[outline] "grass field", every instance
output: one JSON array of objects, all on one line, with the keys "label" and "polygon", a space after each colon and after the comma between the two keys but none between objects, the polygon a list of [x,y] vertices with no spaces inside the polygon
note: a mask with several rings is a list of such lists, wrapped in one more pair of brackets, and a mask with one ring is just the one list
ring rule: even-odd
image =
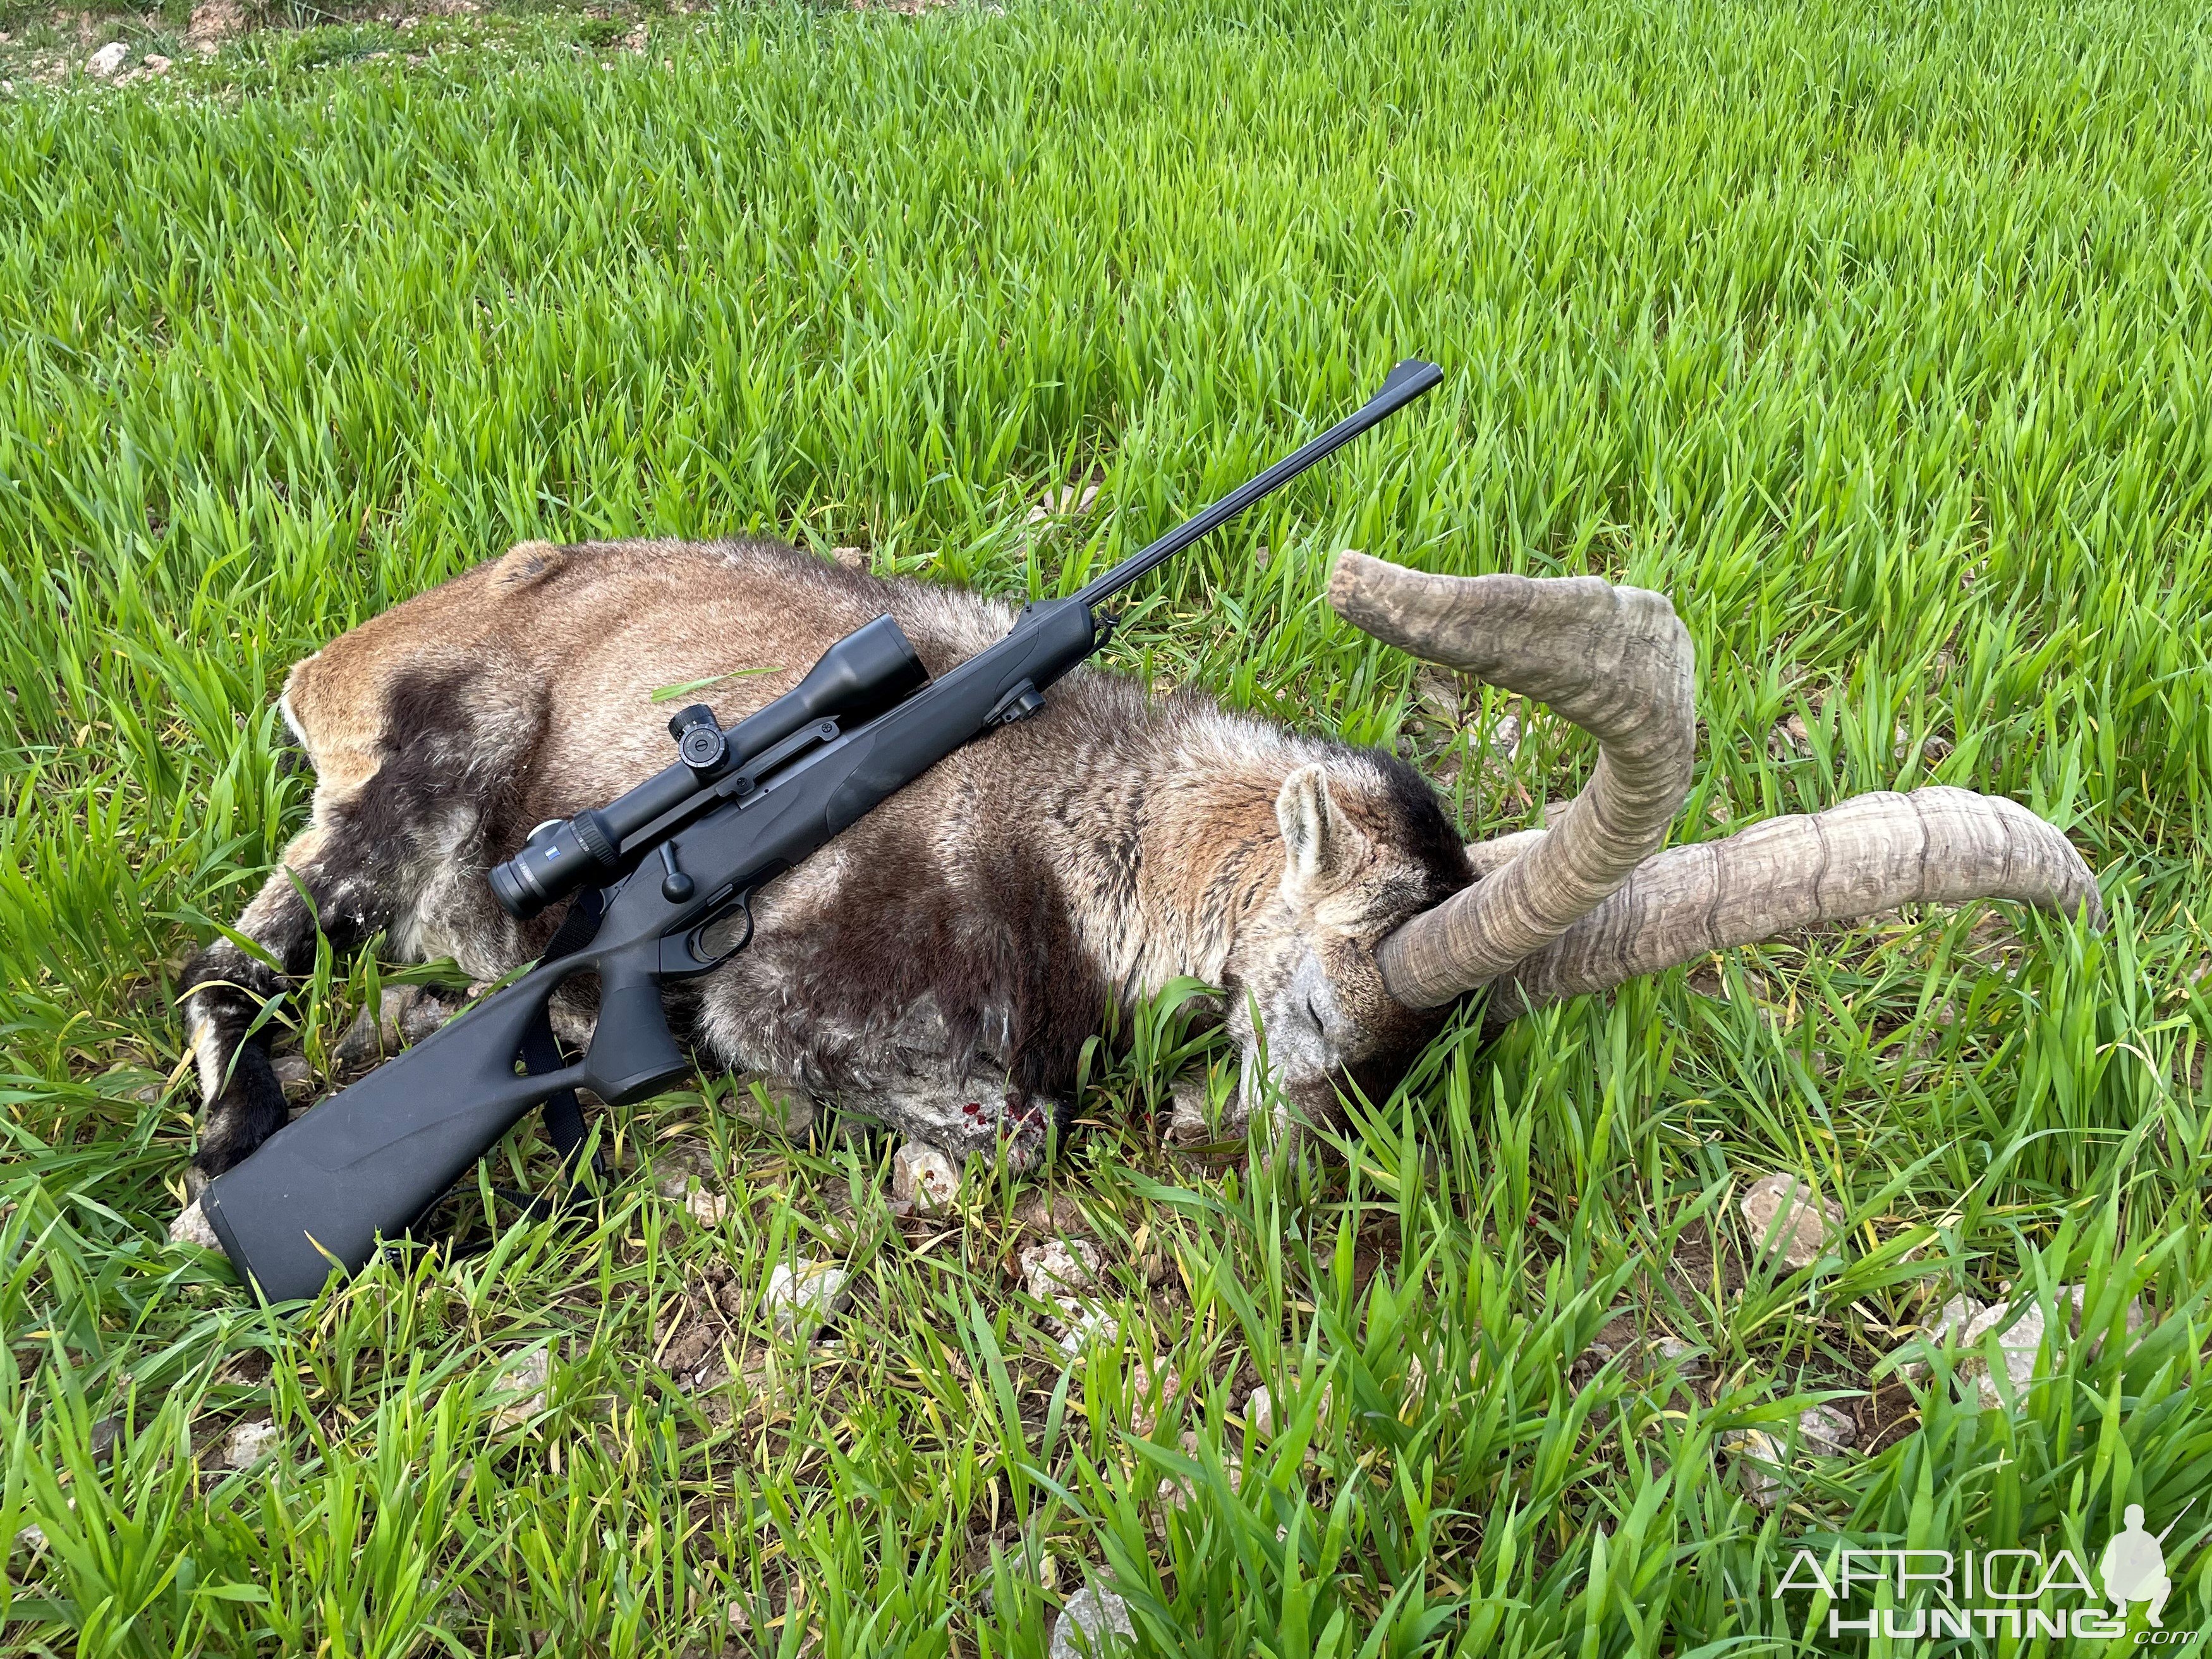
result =
[{"label": "grass field", "polygon": [[[1089,1574],[1118,1585],[1152,1652],[1708,1656],[1833,1650],[1824,1601],[1773,1589],[1800,1544],[2097,1552],[2131,1501],[2167,1526],[2173,1632],[2212,1622],[2211,1091],[2207,1085],[2212,609],[2212,29],[2179,1],[1341,2],[1018,1],[909,17],[780,8],[659,21],[643,54],[542,16],[507,46],[394,57],[382,23],[271,34],[138,86],[19,90],[0,106],[0,713],[10,807],[0,861],[0,1422],[1,1650],[53,1654],[1043,1654],[1050,1612]],[[1180,1064],[1225,1059],[1163,1007],[1084,1102],[1093,1128],[1042,1182],[973,1170],[954,1224],[893,1217],[881,1140],[761,1127],[694,1091],[610,1115],[624,1175],[592,1218],[503,1232],[489,1254],[390,1264],[283,1318],[252,1307],[221,1261],[168,1243],[196,1103],[170,1000],[180,962],[251,894],[306,808],[271,701],[284,667],[332,634],[520,538],[768,530],[890,569],[1038,593],[1133,547],[1334,416],[1411,352],[1446,366],[1444,389],[1179,565],[1115,647],[1127,669],[1413,755],[1455,783],[1470,832],[1512,828],[1589,758],[1554,725],[1483,762],[1504,704],[1475,696],[1458,726],[1416,704],[1413,672],[1321,606],[1322,559],[1346,544],[1451,571],[1600,572],[1671,592],[1697,638],[1706,732],[1684,836],[1930,780],[2010,793],[2065,827],[2103,881],[2109,933],[1984,909],[1899,917],[1742,953],[1524,1021],[1489,1048],[1455,1028],[1337,1156],[1257,1172],[1164,1147],[1151,1114]],[[1975,1411],[1949,1371],[1907,1385],[1889,1358],[1948,1297],[2039,1297],[2086,1281],[2092,1317],[2002,1409]],[[1069,1362],[1010,1263],[1052,1221],[1100,1242],[1124,1337]],[[1808,1272],[1761,1267],[1735,1206],[1743,1183],[1778,1170],[1808,1177],[1847,1211],[1848,1242]],[[849,1263],[860,1291],[830,1341],[777,1339],[760,1305],[770,1267],[797,1255]],[[337,958],[282,1013],[315,1073],[390,968]],[[1789,1447],[1785,1502],[1759,1508],[1724,1437],[1763,1426]],[[656,1190],[678,1158],[709,1154],[727,1211],[710,1223]],[[1825,1398],[1860,1419],[1859,1449],[1816,1456],[1796,1419]],[[1093,512],[1032,527],[1031,502],[1096,469]],[[254,1468],[219,1467],[234,1425],[275,1424]],[[1285,1402],[1272,1439],[1243,1428],[1254,1383]],[[1993,1654],[2059,1645],[1975,1632]]]}]

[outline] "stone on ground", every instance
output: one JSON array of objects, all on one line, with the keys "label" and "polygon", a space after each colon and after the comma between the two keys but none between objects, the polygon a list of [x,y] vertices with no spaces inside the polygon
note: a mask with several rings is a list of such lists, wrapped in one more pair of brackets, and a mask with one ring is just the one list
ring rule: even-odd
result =
[{"label": "stone on ground", "polygon": [[223,1254],[221,1242],[204,1214],[198,1200],[195,1198],[171,1224],[168,1234],[171,1242],[186,1243]]},{"label": "stone on ground", "polygon": [[1060,1297],[1094,1287],[1098,1282],[1103,1261],[1097,1246],[1085,1239],[1054,1239],[1023,1249],[1018,1258],[1024,1289],[1041,1300]]},{"label": "stone on ground", "polygon": [[363,1008],[340,1039],[331,1056],[336,1065],[343,1069],[365,1070],[429,1036],[459,1012],[458,1004],[434,991],[410,984],[383,987],[377,1009]]},{"label": "stone on ground", "polygon": [[1244,1402],[1243,1415],[1248,1433],[1264,1437],[1273,1434],[1274,1424],[1273,1401],[1271,1390],[1263,1385],[1253,1389]]},{"label": "stone on ground", "polygon": [[1787,1465],[1786,1449],[1774,1435],[1762,1428],[1727,1431],[1720,1438],[1721,1448],[1734,1455],[1745,1495],[1760,1510],[1771,1510],[1781,1499],[1786,1489],[1783,1474]]},{"label": "stone on ground", "polygon": [[186,33],[186,44],[203,52],[212,52],[219,41],[244,31],[245,21],[242,0],[199,0],[191,10]]},{"label": "stone on ground", "polygon": [[1032,507],[1027,520],[1029,525],[1043,523],[1053,518],[1083,514],[1091,510],[1098,494],[1098,484],[1093,483],[1080,486],[1072,483],[1049,492]]},{"label": "stone on ground", "polygon": [[120,70],[130,54],[128,46],[124,42],[117,41],[105,45],[91,54],[85,64],[87,73],[102,79],[112,78]]},{"label": "stone on ground", "polygon": [[1857,1437],[1856,1424],[1851,1416],[1832,1405],[1825,1404],[1811,1407],[1800,1413],[1798,1423],[1801,1442],[1805,1450],[1816,1455],[1830,1456],[1843,1455],[1855,1445]]},{"label": "stone on ground", "polygon": [[1112,1592],[1087,1585],[1068,1599],[1055,1626],[1049,1650],[1049,1659],[1078,1659],[1125,1650],[1135,1634],[1124,1599]]},{"label": "stone on ground", "polygon": [[274,1421],[264,1419],[245,1421],[235,1425],[223,1441],[216,1460],[221,1468],[232,1470],[245,1470],[252,1468],[282,1438]]},{"label": "stone on ground", "polygon": [[273,1073],[287,1100],[291,1103],[304,1100],[313,1093],[316,1080],[313,1067],[305,1055],[295,1053],[276,1056],[271,1062]]},{"label": "stone on ground", "polygon": [[803,1139],[813,1127],[820,1113],[812,1097],[784,1079],[748,1073],[737,1077],[730,1103],[732,1113],[744,1122],[781,1133],[792,1140]]},{"label": "stone on ground", "polygon": [[1679,1337],[1667,1336],[1653,1341],[1647,1351],[1649,1357],[1659,1364],[1674,1367],[1685,1380],[1696,1380],[1703,1377],[1706,1370],[1705,1351]]},{"label": "stone on ground", "polygon": [[[1263,1385],[1254,1389],[1247,1397],[1243,1408],[1247,1432],[1261,1437],[1271,1437],[1279,1428],[1279,1404],[1270,1389]],[[1333,1404],[1333,1384],[1322,1388],[1316,1411],[1316,1423],[1326,1423],[1329,1418]],[[1297,1407],[1294,1401],[1282,1403],[1279,1408],[1294,1416]]]},{"label": "stone on ground", "polygon": [[1051,1298],[1062,1313],[1059,1323],[1060,1347],[1072,1356],[1078,1353],[1092,1342],[1115,1343],[1120,1340],[1119,1319],[1103,1305],[1085,1303],[1072,1297],[1057,1297]]},{"label": "stone on ground", "polygon": [[[1947,1304],[1929,1338],[1936,1340],[1953,1329],[1962,1354],[1955,1373],[1962,1382],[1972,1383],[1983,1409],[2000,1408],[2004,1395],[1984,1348],[1984,1340],[1994,1334],[2004,1374],[2016,1400],[2037,1379],[2038,1357],[2049,1331],[2048,1319],[2031,1291],[2022,1291],[2014,1299],[1984,1307],[1962,1296]],[[2063,1313],[2067,1335],[2080,1338],[2087,1287],[2079,1284],[2058,1286],[2054,1297],[2055,1309]],[[2124,1313],[2125,1329],[2131,1334],[2141,1328],[2144,1316],[2139,1303],[2131,1301]],[[1911,1364],[1899,1369],[1907,1375],[1924,1374],[1925,1365]]]},{"label": "stone on ground", "polygon": [[772,1272],[767,1291],[767,1304],[778,1333],[787,1337],[808,1334],[842,1310],[850,1297],[850,1276],[845,1269],[830,1261],[801,1260],[795,1266],[779,1264]]},{"label": "stone on ground", "polygon": [[1132,1389],[1131,1431],[1140,1436],[1151,1436],[1162,1417],[1169,1413],[1182,1392],[1182,1378],[1176,1368],[1164,1361],[1154,1366],[1138,1358],[1130,1366]]},{"label": "stone on ground", "polygon": [[489,1421],[494,1432],[522,1426],[546,1408],[545,1396],[550,1379],[550,1356],[544,1347],[532,1350],[508,1365],[490,1389],[489,1398],[495,1402]]},{"label": "stone on ground", "polygon": [[1785,1267],[1796,1271],[1811,1267],[1825,1255],[1843,1227],[1843,1214],[1833,1203],[1819,1201],[1808,1183],[1793,1174],[1771,1174],[1750,1184],[1739,1203],[1755,1250],[1777,1255]]},{"label": "stone on ground", "polygon": [[730,1212],[731,1203],[714,1175],[711,1155],[702,1143],[662,1149],[654,1160],[659,1170],[655,1188],[660,1197],[682,1205],[700,1224],[711,1228],[720,1225]]},{"label": "stone on ground", "polygon": [[[1971,1297],[1959,1295],[1945,1303],[1934,1318],[1921,1327],[1913,1340],[1934,1348],[1960,1342],[1963,1332],[1985,1312],[1984,1305]],[[1927,1376],[1930,1367],[1925,1360],[1914,1359],[1905,1362],[1898,1368],[1898,1375],[1908,1380],[1917,1380]]]},{"label": "stone on ground", "polygon": [[911,1205],[918,1212],[938,1213],[952,1210],[960,1184],[959,1172],[945,1152],[921,1141],[903,1141],[894,1154],[892,1166],[892,1194],[894,1200]]}]

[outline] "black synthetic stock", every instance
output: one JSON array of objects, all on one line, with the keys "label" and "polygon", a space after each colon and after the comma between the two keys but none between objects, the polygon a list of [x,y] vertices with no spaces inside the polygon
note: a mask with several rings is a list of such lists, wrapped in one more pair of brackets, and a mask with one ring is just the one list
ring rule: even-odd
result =
[{"label": "black synthetic stock", "polygon": [[[801,686],[725,734],[743,756],[681,791],[652,779],[615,806],[648,792],[657,813],[621,844],[626,873],[605,889],[598,926],[573,953],[546,961],[356,1084],[319,1103],[202,1191],[200,1205],[234,1265],[272,1301],[314,1295],[334,1266],[354,1270],[428,1207],[527,1111],[562,1091],[585,1086],[614,1104],[641,1098],[691,1071],[665,1020],[659,986],[708,972],[750,939],[750,925],[720,934],[760,885],[802,860],[884,799],[995,724],[1036,711],[1042,693],[1095,651],[1102,640],[1091,608],[1438,383],[1435,366],[1408,360],[1361,410],[1072,597],[1028,605],[1007,636],[917,690],[918,660],[887,616],[834,645]],[[600,1007],[595,1036],[583,1060],[555,1072],[519,1073],[526,1039],[562,980],[588,971],[599,978]]]}]

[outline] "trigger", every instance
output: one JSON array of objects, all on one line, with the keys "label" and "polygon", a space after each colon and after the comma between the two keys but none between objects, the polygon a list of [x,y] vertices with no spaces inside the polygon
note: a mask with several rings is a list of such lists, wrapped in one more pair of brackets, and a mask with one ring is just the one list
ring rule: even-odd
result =
[{"label": "trigger", "polygon": [[696,970],[717,965],[749,945],[756,927],[750,907],[750,891],[738,895],[733,903],[700,926],[689,938],[688,946]]}]

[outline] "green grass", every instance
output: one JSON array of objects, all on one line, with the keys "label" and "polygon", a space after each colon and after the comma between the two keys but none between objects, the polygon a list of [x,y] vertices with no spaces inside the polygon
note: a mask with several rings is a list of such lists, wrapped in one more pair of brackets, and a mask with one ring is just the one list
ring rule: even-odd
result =
[{"label": "green grass", "polygon": [[[1605,1656],[1829,1650],[1821,1608],[1771,1592],[1800,1540],[2097,1550],[2127,1501],[2179,1528],[2170,1629],[2212,1620],[2208,957],[2212,437],[2212,34],[2182,3],[1015,3],[921,18],[775,9],[663,22],[641,58],[567,33],[407,63],[343,30],[275,37],[148,85],[18,94],[0,121],[0,709],[11,816],[0,833],[2,1544],[34,1520],[0,1588],[0,1648],[68,1654],[1042,1654],[1045,1612],[1089,1570],[1116,1577],[1155,1651]],[[1255,1173],[1170,1156],[1148,1116],[1192,1042],[1164,1010],[1085,1100],[1094,1128],[1041,1183],[972,1171],[958,1225],[902,1224],[884,1207],[882,1144],[758,1129],[694,1092],[609,1115],[626,1173],[592,1217],[377,1270],[286,1318],[252,1308],[221,1262],[164,1245],[191,1128],[171,997],[178,964],[251,893],[306,806],[270,701],[285,665],[335,632],[521,538],[771,531],[899,570],[1019,592],[1059,590],[1244,477],[1419,351],[1449,369],[1442,392],[1179,563],[1115,646],[1122,666],[1452,769],[1504,705],[1415,732],[1411,672],[1319,604],[1325,555],[1349,544],[1437,569],[1601,572],[1671,592],[1698,643],[1705,743],[1684,835],[1931,779],[2011,793],[2064,825],[2100,873],[2114,918],[2105,936],[1972,909],[1827,931],[1529,1018],[1490,1049],[1455,1029],[1335,1157]],[[1968,1411],[1942,1375],[1905,1394],[1881,1363],[1934,1303],[2087,1279],[2098,1326],[2142,1297],[2141,1340],[2063,1344],[2015,1411]],[[1164,1411],[1110,1350],[1070,1367],[1008,1267],[1036,1186],[1106,1249],[1129,1339],[1191,1385]],[[1717,1437],[1871,1386],[1897,1425],[1871,1455],[1794,1460],[1786,1508],[1752,1507]],[[1787,1277],[1752,1265],[1734,1194],[1773,1169],[1814,1177],[1850,1214],[1841,1258]],[[860,1290],[833,1346],[777,1342],[759,1310],[769,1267],[794,1253],[849,1261]],[[1459,768],[1469,830],[1513,828],[1589,756],[1545,723],[1498,787]],[[318,1066],[381,970],[337,959],[285,1015]],[[714,1227],[656,1195],[650,1164],[680,1139],[709,1146],[733,1201]],[[1579,1358],[1620,1313],[1703,1352],[1701,1377]],[[1024,526],[1038,495],[1096,466],[1098,509],[1042,533]],[[260,1468],[223,1474],[210,1443],[249,1415],[280,1430]],[[1247,1450],[1237,1407],[1257,1381],[1309,1409]],[[520,1413],[510,1379],[532,1349],[550,1352],[550,1386]]]}]

